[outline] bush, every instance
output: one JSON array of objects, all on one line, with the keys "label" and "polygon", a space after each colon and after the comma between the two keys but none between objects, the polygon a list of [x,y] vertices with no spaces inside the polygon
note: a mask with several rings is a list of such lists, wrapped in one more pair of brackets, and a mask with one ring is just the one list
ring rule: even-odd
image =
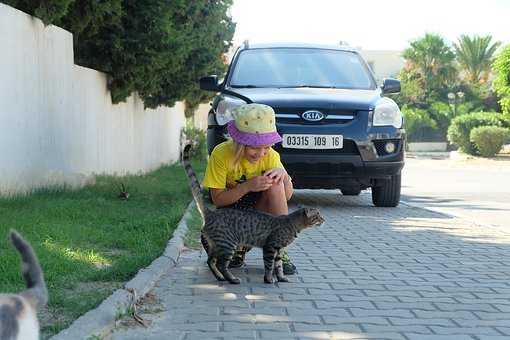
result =
[{"label": "bush", "polygon": [[475,103],[470,101],[466,101],[452,105],[445,101],[433,101],[423,103],[419,106],[411,104],[402,105],[402,110],[404,117],[404,124],[409,142],[428,142],[447,141],[447,131],[452,119],[456,116],[483,109]]},{"label": "bush", "polygon": [[437,129],[437,125],[435,121],[431,118],[427,111],[423,109],[411,108],[407,106],[402,107],[402,112],[404,116],[404,125],[406,132],[408,141],[410,142],[423,141]]},{"label": "bush", "polygon": [[470,135],[470,141],[475,144],[475,145],[478,150],[480,155],[486,157],[491,157],[497,154],[501,149],[510,134],[510,130],[508,129],[497,126],[483,126],[472,129]]},{"label": "bush", "polygon": [[478,127],[485,126],[509,127],[510,124],[501,113],[491,112],[477,112],[459,116],[453,119],[448,131],[448,140],[459,147],[464,152],[473,155],[478,154],[478,150],[475,145],[471,142],[470,137],[471,130]]},{"label": "bush", "polygon": [[496,74],[496,78],[494,82],[494,88],[497,93],[500,97],[500,104],[504,113],[510,116],[510,45],[507,45],[497,56],[493,66],[494,70]]},{"label": "bush", "polygon": [[206,135],[205,131],[202,130],[193,126],[191,122],[188,122],[182,132],[183,136],[183,145],[192,144],[192,147],[190,153],[191,158],[196,159],[205,160],[207,154]]}]

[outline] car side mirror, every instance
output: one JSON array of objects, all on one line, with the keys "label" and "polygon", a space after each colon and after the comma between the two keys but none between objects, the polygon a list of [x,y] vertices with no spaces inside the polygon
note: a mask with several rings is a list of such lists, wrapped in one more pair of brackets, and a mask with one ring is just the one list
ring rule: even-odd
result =
[{"label": "car side mirror", "polygon": [[395,79],[389,78],[385,78],[381,87],[383,93],[387,94],[390,93],[397,93],[401,91],[401,85],[400,81]]},{"label": "car side mirror", "polygon": [[200,89],[209,91],[213,91],[217,92],[220,91],[220,87],[218,83],[218,77],[215,75],[210,75],[212,76],[208,76],[200,78],[199,82],[200,86]]}]

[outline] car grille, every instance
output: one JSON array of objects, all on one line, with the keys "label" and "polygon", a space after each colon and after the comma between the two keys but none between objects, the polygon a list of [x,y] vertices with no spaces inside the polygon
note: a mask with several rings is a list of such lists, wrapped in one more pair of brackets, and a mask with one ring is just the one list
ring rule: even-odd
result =
[{"label": "car grille", "polygon": [[273,147],[279,154],[299,154],[308,155],[312,154],[329,155],[359,155],[359,151],[354,141],[350,140],[345,140],[344,138],[343,143],[343,149],[305,149],[283,148],[280,142]]},{"label": "car grille", "polygon": [[323,120],[316,122],[307,121],[301,118],[301,115],[305,112],[310,110],[310,108],[276,108],[275,111],[278,124],[279,123],[295,124],[308,125],[320,125],[341,124],[345,124],[350,122],[354,119],[356,115],[356,111],[343,110],[329,109],[319,109],[318,111],[322,112],[326,116]]},{"label": "car grille", "polygon": [[338,163],[340,164],[332,163],[294,163],[286,167],[287,171],[289,171],[293,176],[297,176],[301,175],[306,176],[322,176],[320,175],[335,176],[350,175],[355,172],[355,166],[351,163]]},{"label": "car grille", "polygon": [[386,140],[374,140],[373,142],[377,152],[378,156],[386,156],[391,154],[387,152],[386,153],[385,146],[387,142],[392,142],[396,145],[395,150],[392,154],[398,153],[400,150],[400,145],[401,140],[397,139],[388,139]]}]

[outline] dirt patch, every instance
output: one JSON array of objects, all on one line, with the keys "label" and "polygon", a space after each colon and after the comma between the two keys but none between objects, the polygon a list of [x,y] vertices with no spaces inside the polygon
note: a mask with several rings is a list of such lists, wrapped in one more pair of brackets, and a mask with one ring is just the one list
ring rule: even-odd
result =
[{"label": "dirt patch", "polygon": [[165,311],[164,307],[161,302],[153,293],[149,292],[148,294],[139,300],[135,307],[136,308],[131,308],[123,314],[119,320],[117,320],[115,328],[118,329],[122,329],[149,326],[154,318],[158,316],[155,316],[160,313]]}]

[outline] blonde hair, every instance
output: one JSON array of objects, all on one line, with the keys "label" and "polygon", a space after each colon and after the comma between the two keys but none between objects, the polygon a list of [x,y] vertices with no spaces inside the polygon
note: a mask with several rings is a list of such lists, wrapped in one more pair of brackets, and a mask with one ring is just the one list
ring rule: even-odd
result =
[{"label": "blonde hair", "polygon": [[233,144],[233,149],[234,155],[233,160],[233,164],[232,164],[234,169],[237,169],[244,154],[246,146],[242,144],[237,143],[236,141],[232,140]]}]

